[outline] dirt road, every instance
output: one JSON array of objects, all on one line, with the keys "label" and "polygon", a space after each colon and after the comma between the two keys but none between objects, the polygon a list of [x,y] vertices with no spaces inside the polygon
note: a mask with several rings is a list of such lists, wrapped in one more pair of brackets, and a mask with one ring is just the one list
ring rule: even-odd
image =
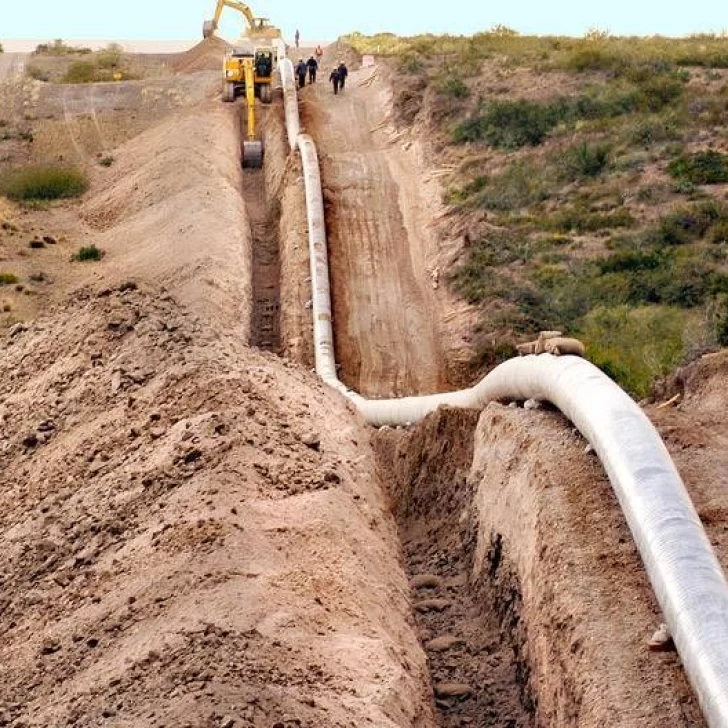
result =
[{"label": "dirt road", "polygon": [[323,72],[318,83],[303,90],[301,96],[303,125],[318,144],[328,209],[327,222],[329,239],[337,354],[343,381],[361,393],[375,397],[435,392],[443,386],[443,365],[433,285],[427,271],[428,242],[426,226],[433,216],[433,201],[425,196],[420,182],[422,174],[414,158],[371,131],[387,114],[386,100],[378,87],[369,89],[357,86],[367,71],[350,73],[346,90],[335,98]]}]

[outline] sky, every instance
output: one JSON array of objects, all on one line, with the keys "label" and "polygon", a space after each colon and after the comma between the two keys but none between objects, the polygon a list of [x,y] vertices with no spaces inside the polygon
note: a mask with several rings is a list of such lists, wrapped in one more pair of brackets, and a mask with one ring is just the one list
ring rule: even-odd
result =
[{"label": "sky", "polygon": [[[680,36],[700,32],[720,33],[728,29],[728,4],[723,0],[691,0],[687,2],[664,0],[502,0],[356,0],[349,2],[342,0],[249,0],[254,15],[269,17],[290,43],[297,27],[303,41],[329,41],[354,30],[365,33],[390,32],[400,35],[427,33],[470,34],[487,30],[497,24],[505,25],[523,34],[580,36],[593,27],[617,35],[657,35]],[[202,22],[214,13],[215,0],[118,0],[112,3],[95,0],[0,0],[0,41],[21,38],[44,39],[196,39],[200,37]],[[233,41],[242,27],[242,15],[226,8],[220,34]]]}]

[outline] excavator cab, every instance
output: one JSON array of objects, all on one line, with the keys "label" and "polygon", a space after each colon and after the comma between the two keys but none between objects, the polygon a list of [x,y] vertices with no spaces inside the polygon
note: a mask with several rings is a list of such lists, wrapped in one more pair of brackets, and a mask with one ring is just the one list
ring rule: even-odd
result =
[{"label": "excavator cab", "polygon": [[246,82],[244,70],[244,65],[247,61],[251,64],[253,72],[253,92],[255,97],[260,99],[262,103],[269,104],[272,99],[272,77],[275,57],[273,48],[266,46],[256,48],[244,38],[239,40],[237,45],[226,54],[224,64],[224,87],[223,100],[228,101],[233,101],[237,95],[246,92]]}]

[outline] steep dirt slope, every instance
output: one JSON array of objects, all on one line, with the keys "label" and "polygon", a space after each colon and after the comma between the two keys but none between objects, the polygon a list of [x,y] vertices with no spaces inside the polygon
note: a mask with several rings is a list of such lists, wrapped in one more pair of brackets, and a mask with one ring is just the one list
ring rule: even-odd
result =
[{"label": "steep dirt slope", "polygon": [[234,109],[215,103],[144,134],[116,150],[117,164],[97,178],[78,225],[108,251],[87,284],[34,321],[5,336],[0,357],[1,579],[0,718],[3,724],[35,726],[308,726],[431,726],[424,660],[410,625],[407,585],[398,562],[395,527],[373,478],[368,435],[343,401],[321,388],[312,375],[247,347],[250,282],[246,227],[236,155],[239,138]]}]

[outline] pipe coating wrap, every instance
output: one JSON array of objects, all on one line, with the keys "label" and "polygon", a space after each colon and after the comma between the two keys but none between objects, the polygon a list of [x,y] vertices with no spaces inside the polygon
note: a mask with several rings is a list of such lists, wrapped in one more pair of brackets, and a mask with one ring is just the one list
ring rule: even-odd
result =
[{"label": "pipe coating wrap", "polygon": [[659,435],[645,414],[617,384],[586,360],[571,356],[555,357],[549,354],[515,358],[502,363],[470,389],[435,395],[371,401],[350,390],[337,378],[335,358],[323,202],[317,153],[312,139],[300,131],[293,69],[289,60],[281,64],[289,138],[292,149],[299,148],[303,166],[307,207],[314,328],[315,368],[322,380],[351,400],[369,424],[378,426],[411,424],[443,405],[481,409],[492,400],[533,398],[552,402],[569,418],[594,448],[604,466],[637,545],[665,619],[710,728],[728,728],[728,584],[679,475]]}]

